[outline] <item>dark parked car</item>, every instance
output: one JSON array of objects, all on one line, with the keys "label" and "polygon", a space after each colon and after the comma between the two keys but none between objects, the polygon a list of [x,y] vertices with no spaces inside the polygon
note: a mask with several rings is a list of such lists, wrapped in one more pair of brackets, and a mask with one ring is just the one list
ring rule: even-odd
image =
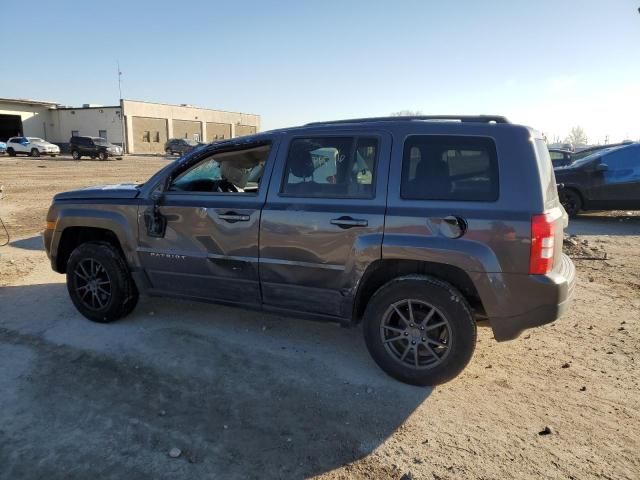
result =
[{"label": "dark parked car", "polygon": [[562,252],[563,232],[568,219],[560,204],[553,170],[546,144],[539,132],[507,122],[503,117],[435,117],[422,116],[362,119],[308,124],[209,144],[166,166],[144,184],[85,189],[57,194],[48,212],[44,243],[54,271],[67,274],[67,289],[77,309],[90,320],[108,323],[131,313],[140,293],[196,299],[353,325],[362,322],[366,346],[382,370],[404,382],[420,385],[438,384],[456,377],[470,361],[475,347],[477,323],[489,324],[498,342],[516,338],[523,330],[554,321],[568,308],[576,280],[574,264]]},{"label": "dark parked car", "polygon": [[603,145],[599,145],[586,148],[576,152],[573,152],[571,156],[572,161],[579,160],[599,151],[615,147],[628,145],[633,142],[623,142],[621,143],[609,144]]},{"label": "dark parked car", "polygon": [[74,159],[78,160],[83,156],[88,156],[92,158],[98,158],[101,160],[107,160],[109,157],[122,158],[122,147],[110,143],[105,139],[100,137],[80,136],[72,136],[69,142],[72,156]]},{"label": "dark parked car", "polygon": [[572,163],[568,166],[556,168],[555,173],[559,187],[561,202],[569,215],[574,216],[581,211],[593,210],[640,209],[640,144],[635,143],[622,146],[605,148]]},{"label": "dark parked car", "polygon": [[165,152],[170,155],[176,154],[181,155],[189,152],[193,150],[202,144],[196,141],[182,138],[175,138],[168,140],[165,144]]},{"label": "dark parked car", "polygon": [[573,153],[569,150],[559,149],[549,149],[549,154],[554,168],[557,167],[569,165],[572,161],[572,157]]}]

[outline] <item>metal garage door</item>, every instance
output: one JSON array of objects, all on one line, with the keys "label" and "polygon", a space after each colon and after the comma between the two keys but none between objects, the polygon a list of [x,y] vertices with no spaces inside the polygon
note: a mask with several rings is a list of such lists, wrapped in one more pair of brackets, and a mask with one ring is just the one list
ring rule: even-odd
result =
[{"label": "metal garage door", "polygon": [[192,140],[200,141],[202,139],[201,124],[199,121],[178,120],[174,119],[173,122],[173,138],[186,138]]},{"label": "metal garage door", "polygon": [[235,133],[236,137],[237,137],[254,134],[256,133],[256,127],[254,126],[242,125],[237,125],[235,129]]},{"label": "metal garage door", "polygon": [[231,124],[218,123],[212,122],[206,122],[206,142],[212,142],[218,140],[228,139],[231,138]]},{"label": "metal garage door", "polygon": [[134,153],[164,153],[164,146],[167,139],[167,120],[165,119],[142,117],[132,117]]}]

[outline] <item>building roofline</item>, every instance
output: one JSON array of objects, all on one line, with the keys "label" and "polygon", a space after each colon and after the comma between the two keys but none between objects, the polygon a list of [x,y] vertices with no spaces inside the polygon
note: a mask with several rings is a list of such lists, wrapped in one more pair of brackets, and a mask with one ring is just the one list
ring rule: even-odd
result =
[{"label": "building roofline", "polygon": [[242,112],[222,110],[218,109],[202,107],[190,105],[185,105],[171,104],[158,102],[146,101],[130,99],[122,99],[122,103],[127,101],[132,102],[160,105],[175,107],[185,108],[189,108],[201,110],[206,110],[224,113],[236,114],[241,115],[248,115],[257,117],[261,116],[258,114]]},{"label": "building roofline", "polygon": [[4,98],[0,98],[0,102],[20,104],[42,105],[49,106],[56,106],[60,103],[49,101],[44,101],[29,99],[18,99]]},{"label": "building roofline", "polygon": [[84,110],[97,109],[101,109],[120,108],[120,105],[103,105],[105,106],[100,106],[86,107],[82,106],[78,107],[71,107],[67,106],[61,107],[57,107],[57,110]]}]

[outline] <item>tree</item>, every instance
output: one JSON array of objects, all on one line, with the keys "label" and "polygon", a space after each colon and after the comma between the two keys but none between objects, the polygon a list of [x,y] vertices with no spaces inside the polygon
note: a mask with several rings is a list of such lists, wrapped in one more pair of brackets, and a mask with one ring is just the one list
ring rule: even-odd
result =
[{"label": "tree", "polygon": [[389,115],[393,116],[418,116],[423,115],[423,112],[419,110],[399,110],[401,111],[394,112]]},{"label": "tree", "polygon": [[576,126],[571,129],[569,136],[565,140],[566,143],[569,143],[575,146],[583,144],[587,144],[588,140],[583,128],[579,126]]}]

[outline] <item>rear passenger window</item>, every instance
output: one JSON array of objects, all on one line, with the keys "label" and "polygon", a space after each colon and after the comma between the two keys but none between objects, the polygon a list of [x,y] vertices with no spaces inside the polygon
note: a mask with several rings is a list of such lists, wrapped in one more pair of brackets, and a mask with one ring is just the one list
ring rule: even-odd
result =
[{"label": "rear passenger window", "polygon": [[412,136],[407,139],[404,146],[402,172],[401,197],[407,199],[469,201],[497,201],[499,192],[498,171],[496,148],[493,140],[483,137],[425,135],[423,136]]},{"label": "rear passenger window", "polygon": [[369,198],[373,197],[374,191],[373,187],[378,150],[378,139],[370,137],[295,138],[290,144],[281,193],[298,197]]}]

